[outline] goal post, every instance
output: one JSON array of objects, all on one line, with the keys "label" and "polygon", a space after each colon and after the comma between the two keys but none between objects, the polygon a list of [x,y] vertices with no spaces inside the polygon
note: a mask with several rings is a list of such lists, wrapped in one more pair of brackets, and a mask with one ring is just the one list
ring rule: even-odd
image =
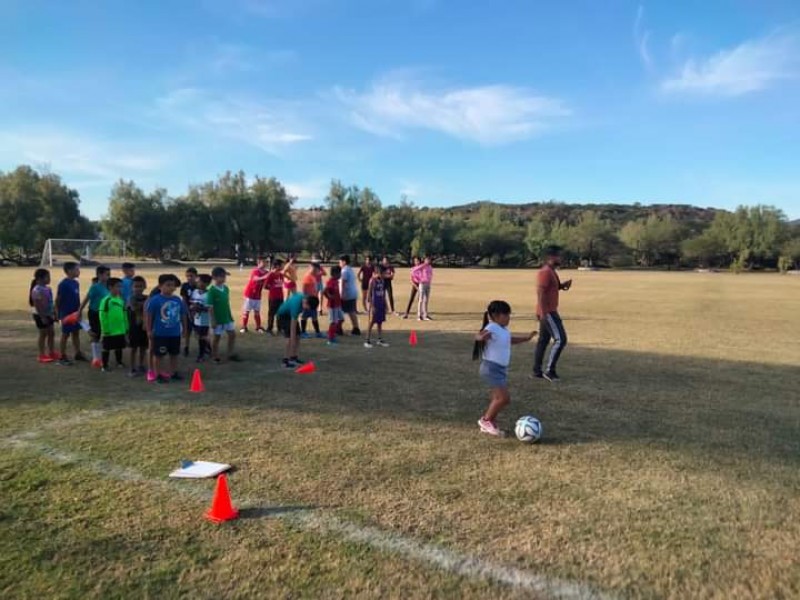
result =
[{"label": "goal post", "polygon": [[73,239],[60,239],[52,238],[46,240],[41,256],[40,267],[53,267],[70,261],[77,262],[83,266],[88,266],[120,262],[124,261],[127,255],[127,243],[123,240]]}]

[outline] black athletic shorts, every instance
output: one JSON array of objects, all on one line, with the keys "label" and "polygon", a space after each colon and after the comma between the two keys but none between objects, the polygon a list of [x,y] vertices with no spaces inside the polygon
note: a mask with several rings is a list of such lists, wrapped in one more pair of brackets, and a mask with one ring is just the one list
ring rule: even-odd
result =
[{"label": "black athletic shorts", "polygon": [[102,337],[102,346],[104,351],[109,351],[123,349],[126,347],[126,336],[124,335],[106,336]]},{"label": "black athletic shorts", "polygon": [[177,356],[180,354],[181,344],[181,340],[180,336],[175,336],[171,337],[154,337],[152,351],[155,356],[162,357],[167,355],[172,356]]},{"label": "black athletic shorts", "polygon": [[144,328],[139,327],[135,327],[130,329],[128,336],[129,342],[129,347],[135,349],[143,348],[146,349],[149,345],[149,338]]},{"label": "black athletic shorts", "polygon": [[199,337],[207,337],[209,333],[210,327],[208,326],[204,326],[192,325],[192,328],[198,336]]},{"label": "black athletic shorts", "polygon": [[37,329],[43,330],[53,326],[54,322],[52,318],[46,317],[42,318],[39,314],[33,314],[33,319],[36,325]]},{"label": "black athletic shorts", "polygon": [[90,333],[97,338],[100,338],[101,334],[101,325],[100,321],[99,312],[90,310],[88,312],[88,319],[90,327]]},{"label": "black athletic shorts", "polygon": [[345,314],[349,314],[357,312],[357,302],[356,298],[351,300],[342,300],[342,309]]},{"label": "black athletic shorts", "polygon": [[297,327],[297,323],[296,319],[293,320],[289,314],[284,314],[277,317],[277,323],[278,331],[283,334],[284,338],[291,338],[291,326]]}]

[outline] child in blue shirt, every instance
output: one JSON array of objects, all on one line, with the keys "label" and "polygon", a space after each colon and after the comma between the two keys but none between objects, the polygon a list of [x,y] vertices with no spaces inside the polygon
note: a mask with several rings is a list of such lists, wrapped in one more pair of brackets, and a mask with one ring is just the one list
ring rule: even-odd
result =
[{"label": "child in blue shirt", "polygon": [[[188,311],[185,302],[178,296],[174,295],[176,288],[180,285],[180,281],[175,275],[167,274],[162,274],[159,278],[160,295],[151,295],[146,304],[148,333],[151,341],[151,347],[158,383],[165,383],[182,379],[178,371],[178,356],[181,350],[181,333],[188,331]],[[169,355],[169,366],[171,374],[166,372],[163,367],[164,358]]]},{"label": "child in blue shirt", "polygon": [[[65,262],[63,266],[65,278],[58,284],[55,305],[56,320],[62,320],[68,316],[78,312],[81,304],[79,279],[80,269],[77,262]],[[67,356],[67,343],[71,338],[74,351],[74,360],[79,361],[87,361],[81,350],[80,341],[80,319],[76,318],[74,323],[66,324],[62,323],[62,336],[60,342],[59,365],[67,366],[72,364]]]}]

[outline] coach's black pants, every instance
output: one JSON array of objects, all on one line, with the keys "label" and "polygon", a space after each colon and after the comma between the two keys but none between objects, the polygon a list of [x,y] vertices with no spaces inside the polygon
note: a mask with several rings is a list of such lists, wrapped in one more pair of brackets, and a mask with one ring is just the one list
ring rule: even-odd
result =
[{"label": "coach's black pants", "polygon": [[[553,312],[544,316],[539,319],[540,324],[538,341],[536,346],[533,372],[538,375],[544,372],[552,373],[556,372],[557,363],[563,350],[567,344],[567,335],[560,317],[557,312]],[[544,369],[543,368],[544,357],[548,346],[551,340],[555,340]]]}]

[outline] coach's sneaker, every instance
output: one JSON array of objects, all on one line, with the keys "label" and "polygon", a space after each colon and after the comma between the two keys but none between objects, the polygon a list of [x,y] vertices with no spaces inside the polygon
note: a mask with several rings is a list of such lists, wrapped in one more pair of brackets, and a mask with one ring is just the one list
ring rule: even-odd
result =
[{"label": "coach's sneaker", "polygon": [[498,437],[502,437],[502,431],[492,422],[484,418],[480,418],[478,422],[479,427],[482,432],[494,436]]},{"label": "coach's sneaker", "polygon": [[155,371],[153,370],[148,370],[146,376],[146,381],[150,383],[154,382],[157,380],[157,376]]},{"label": "coach's sneaker", "polygon": [[377,344],[379,347],[388,348],[390,345],[388,343],[381,339],[380,338],[377,342]]},{"label": "coach's sneaker", "polygon": [[555,371],[551,371],[547,372],[545,372],[542,376],[544,379],[553,383],[558,383],[561,381],[559,377],[556,373]]}]

